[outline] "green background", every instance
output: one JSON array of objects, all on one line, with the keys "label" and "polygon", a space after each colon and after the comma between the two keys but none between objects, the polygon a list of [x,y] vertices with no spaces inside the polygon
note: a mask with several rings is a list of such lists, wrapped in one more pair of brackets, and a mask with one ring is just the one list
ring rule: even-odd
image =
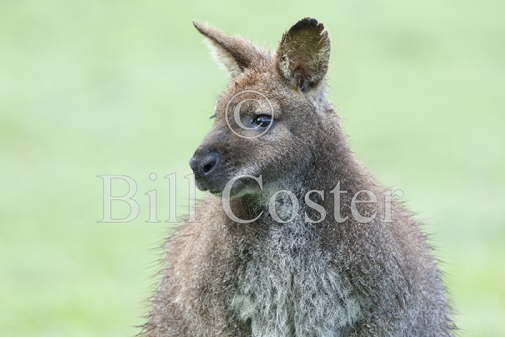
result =
[{"label": "green background", "polygon": [[[407,203],[426,225],[444,269],[462,336],[495,337],[505,336],[505,153],[505,33],[505,2],[496,0],[354,1],[258,1],[241,3],[237,1],[67,1],[3,0],[0,4],[0,329],[2,336],[133,336],[142,320],[155,279],[159,244],[172,225],[147,223],[146,192],[157,188],[163,206],[168,204],[168,182],[161,177],[176,172],[179,216],[184,214],[187,205],[185,175],[189,174],[188,159],[210,126],[209,116],[228,77],[214,65],[191,22],[192,18],[207,22],[229,32],[238,33],[266,47],[275,48],[283,31],[303,16],[314,16],[325,24],[333,40],[328,92],[342,119],[354,151],[385,185],[404,190]],[[139,219],[128,224],[98,223],[102,211],[101,180],[95,176],[105,174],[129,175],[138,181],[138,199],[143,207]],[[125,213],[125,206],[118,203],[113,208],[115,217]],[[151,171],[160,177],[155,183],[147,179]],[[168,207],[160,207],[160,217],[166,220]],[[119,182],[113,190],[120,194],[124,188]]]}]

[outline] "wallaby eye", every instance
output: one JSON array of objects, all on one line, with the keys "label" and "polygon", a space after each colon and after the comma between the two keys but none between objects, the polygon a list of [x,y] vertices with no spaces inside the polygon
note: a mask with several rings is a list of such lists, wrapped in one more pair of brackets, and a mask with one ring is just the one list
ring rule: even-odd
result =
[{"label": "wallaby eye", "polygon": [[272,122],[272,118],[270,115],[266,115],[262,114],[264,115],[259,115],[254,118],[253,123],[256,126],[261,128],[265,128],[269,126]]}]

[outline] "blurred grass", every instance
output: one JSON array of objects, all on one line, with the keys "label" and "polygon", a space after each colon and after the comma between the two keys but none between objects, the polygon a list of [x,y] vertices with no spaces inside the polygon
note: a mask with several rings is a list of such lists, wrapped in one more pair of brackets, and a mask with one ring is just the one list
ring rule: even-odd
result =
[{"label": "blurred grass", "polygon": [[[324,22],[332,37],[331,97],[342,117],[355,152],[386,185],[403,189],[410,206],[426,224],[446,273],[462,336],[496,337],[505,335],[505,268],[505,209],[505,133],[505,39],[504,2],[495,0],[473,1],[439,1],[301,2],[279,1],[231,2],[107,1],[7,0],[0,3],[0,179],[3,191],[0,195],[0,326],[5,336],[133,336],[137,331],[154,279],[158,254],[154,249],[169,229],[169,224],[146,224],[146,211],[131,224],[97,224],[101,216],[101,174],[127,174],[139,180],[139,200],[146,200],[144,193],[154,188],[160,191],[160,203],[168,203],[168,184],[161,176],[177,171],[179,214],[183,215],[186,186],[183,176],[190,173],[186,162],[212,122],[207,119],[227,78],[212,62],[191,24],[192,18],[207,21],[226,31],[238,33],[266,47],[275,47],[285,29],[302,16],[314,16]],[[161,177],[154,183],[146,178],[153,171]],[[162,219],[168,218],[167,207],[162,207]]]}]

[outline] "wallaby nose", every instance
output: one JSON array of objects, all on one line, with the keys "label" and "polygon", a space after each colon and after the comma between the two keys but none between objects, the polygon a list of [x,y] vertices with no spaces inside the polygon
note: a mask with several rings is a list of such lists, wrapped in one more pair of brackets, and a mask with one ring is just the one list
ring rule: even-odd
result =
[{"label": "wallaby nose", "polygon": [[219,154],[216,152],[209,152],[202,155],[196,154],[191,158],[190,163],[191,168],[197,176],[207,176],[213,172],[217,166],[219,162],[220,158]]}]

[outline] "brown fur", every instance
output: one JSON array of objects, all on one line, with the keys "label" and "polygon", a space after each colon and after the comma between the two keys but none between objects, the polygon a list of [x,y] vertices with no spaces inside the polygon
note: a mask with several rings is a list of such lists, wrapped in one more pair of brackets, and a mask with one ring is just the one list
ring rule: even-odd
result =
[{"label": "brown fur", "polygon": [[[393,200],[391,222],[384,221],[387,211],[383,205],[386,191],[357,161],[348,146],[335,113],[325,97],[324,77],[327,71],[330,47],[328,34],[317,20],[307,18],[301,20],[284,35],[277,52],[272,55],[237,37],[231,37],[208,26],[195,23],[195,27],[211,41],[218,57],[232,75],[232,80],[217,102],[215,124],[196,152],[193,161],[198,186],[213,192],[197,209],[196,222],[182,224],[167,242],[162,279],[152,299],[152,307],[142,333],[146,337],[218,337],[368,336],[441,337],[453,336],[454,327],[439,270],[419,226],[399,200]],[[263,136],[255,138],[238,137],[230,131],[225,111],[234,94],[253,89],[267,96],[272,105],[274,125]],[[312,190],[323,191],[317,200],[329,214],[318,223],[307,223],[304,213],[314,220],[321,215],[305,205],[301,206],[293,220],[287,223],[276,223],[266,211],[266,201],[279,189],[291,190],[303,205],[303,195]],[[262,213],[258,220],[248,224],[235,223],[223,211],[220,195],[226,182],[238,174],[262,175],[263,190],[250,183],[239,184],[233,192],[232,209],[240,218],[251,219]],[[360,190],[369,190],[379,197],[376,204],[359,203],[360,214],[377,214],[371,223],[361,223],[352,218],[350,197]],[[342,195],[341,216],[349,218],[341,224],[337,219],[331,191],[338,182],[346,194]],[[198,171],[200,162],[213,152],[219,159],[215,172],[206,176]],[[265,113],[264,108],[250,107],[245,108],[245,119]],[[292,211],[291,203],[281,199],[276,203]],[[246,135],[253,135],[256,130],[245,130]],[[232,128],[237,126],[228,120]]]}]

